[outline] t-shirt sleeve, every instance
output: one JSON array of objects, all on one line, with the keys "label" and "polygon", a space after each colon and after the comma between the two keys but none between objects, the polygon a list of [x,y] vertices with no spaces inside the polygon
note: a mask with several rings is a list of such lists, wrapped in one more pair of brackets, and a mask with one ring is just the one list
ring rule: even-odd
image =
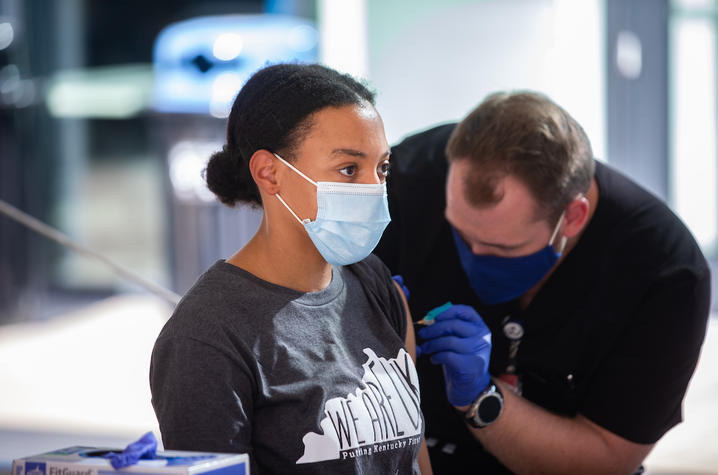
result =
[{"label": "t-shirt sleeve", "polygon": [[682,420],[681,405],[688,383],[696,365],[705,333],[710,299],[710,278],[707,268],[702,275],[683,268],[661,278],[649,289],[627,327],[601,364],[586,391],[587,396],[578,410],[584,416],[610,431],[634,442],[646,444],[654,443],[668,430]]},{"label": "t-shirt sleeve", "polygon": [[251,419],[253,400],[251,374],[241,361],[213,346],[197,339],[185,336],[160,336],[155,345],[152,356],[150,371],[150,382],[153,406],[158,420],[165,449],[222,452],[251,453]]},{"label": "t-shirt sleeve", "polygon": [[365,259],[348,267],[357,277],[366,291],[369,299],[386,317],[400,338],[404,341],[406,337],[407,327],[407,316],[403,301],[387,267],[377,256],[371,255]]}]

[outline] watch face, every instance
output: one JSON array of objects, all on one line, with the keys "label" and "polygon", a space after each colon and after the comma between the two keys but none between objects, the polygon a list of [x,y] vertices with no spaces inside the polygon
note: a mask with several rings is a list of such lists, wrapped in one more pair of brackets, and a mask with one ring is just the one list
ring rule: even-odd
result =
[{"label": "watch face", "polygon": [[478,422],[485,425],[494,422],[498,417],[502,411],[503,403],[501,399],[501,396],[496,393],[489,393],[482,400],[479,405],[476,415],[479,420]]}]

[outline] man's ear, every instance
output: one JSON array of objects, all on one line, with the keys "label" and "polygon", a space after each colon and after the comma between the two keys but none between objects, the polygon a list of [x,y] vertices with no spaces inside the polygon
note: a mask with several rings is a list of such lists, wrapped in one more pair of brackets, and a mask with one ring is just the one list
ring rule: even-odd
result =
[{"label": "man's ear", "polygon": [[249,164],[250,172],[260,191],[269,195],[276,195],[279,191],[279,186],[277,178],[277,160],[272,153],[263,149],[255,151],[250,159]]},{"label": "man's ear", "polygon": [[568,238],[572,238],[580,232],[586,222],[588,217],[589,205],[588,199],[584,196],[580,195],[571,202],[566,209],[565,216],[565,223],[563,231],[563,235]]}]

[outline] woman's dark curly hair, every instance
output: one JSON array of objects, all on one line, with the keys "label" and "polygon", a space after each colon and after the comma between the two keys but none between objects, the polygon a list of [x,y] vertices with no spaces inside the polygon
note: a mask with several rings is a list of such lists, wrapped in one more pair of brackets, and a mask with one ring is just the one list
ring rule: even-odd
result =
[{"label": "woman's dark curly hair", "polygon": [[252,76],[241,89],[234,102],[227,124],[227,140],[222,149],[211,156],[204,174],[208,187],[222,203],[233,207],[238,201],[254,205],[261,205],[261,197],[249,169],[249,160],[257,150],[264,149],[282,154],[283,158],[291,159],[295,148],[311,129],[311,115],[326,107],[337,107],[368,102],[374,105],[374,93],[365,86],[350,76],[318,64],[276,64],[261,69]]}]

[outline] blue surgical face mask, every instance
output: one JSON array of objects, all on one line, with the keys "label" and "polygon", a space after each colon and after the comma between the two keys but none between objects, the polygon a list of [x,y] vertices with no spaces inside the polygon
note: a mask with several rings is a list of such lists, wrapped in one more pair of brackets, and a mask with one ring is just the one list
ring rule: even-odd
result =
[{"label": "blue surgical face mask", "polygon": [[314,221],[299,218],[280,196],[276,194],[277,198],[304,227],[318,251],[327,262],[334,265],[346,265],[355,263],[367,257],[377,245],[384,230],[390,221],[386,188],[386,183],[376,184],[358,184],[335,182],[315,182],[275,153],[274,156],[302,177],[317,187],[317,215]]},{"label": "blue surgical face mask", "polygon": [[472,288],[482,302],[488,305],[494,305],[512,300],[520,296],[539,282],[557,262],[561,256],[566,243],[566,237],[562,237],[559,251],[554,250],[553,244],[563,219],[564,214],[562,212],[547,246],[532,254],[516,257],[506,257],[486,255],[475,255],[452,225],[452,231],[460,260]]}]

